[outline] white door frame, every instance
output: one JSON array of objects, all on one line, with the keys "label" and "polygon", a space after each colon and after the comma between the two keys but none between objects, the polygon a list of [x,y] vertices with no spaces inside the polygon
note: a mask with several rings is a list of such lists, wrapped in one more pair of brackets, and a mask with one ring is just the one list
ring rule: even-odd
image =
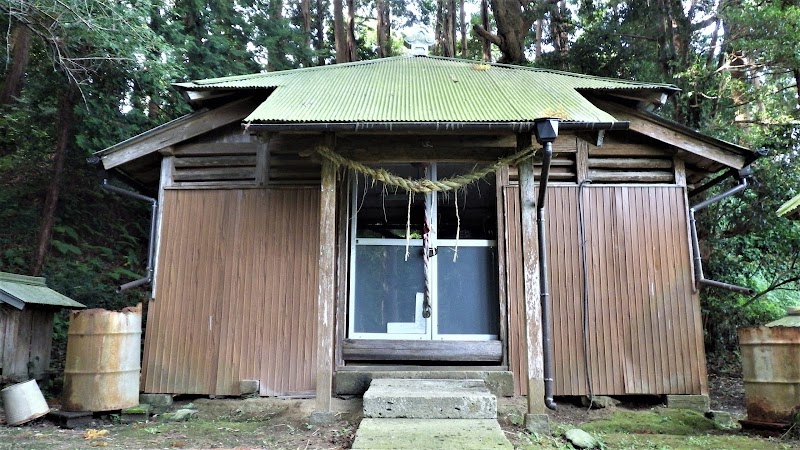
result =
[{"label": "white door frame", "polygon": [[[439,334],[438,305],[438,250],[429,258],[430,304],[432,313],[430,318],[422,318],[422,301],[424,293],[417,293],[415,316],[415,322],[387,324],[387,333],[355,332],[355,307],[356,257],[356,247],[373,245],[388,246],[409,246],[409,251],[422,251],[424,239],[361,238],[357,238],[357,214],[359,205],[358,178],[353,176],[350,212],[351,237],[349,267],[348,324],[348,338],[353,339],[429,340],[498,340],[500,336],[489,334]],[[497,247],[497,240],[461,239],[438,239],[437,234],[438,227],[437,220],[438,207],[437,194],[433,192],[426,194],[426,213],[430,223],[429,247],[436,249],[440,246],[455,247]],[[430,163],[429,177],[433,180],[437,179],[437,163]]]}]

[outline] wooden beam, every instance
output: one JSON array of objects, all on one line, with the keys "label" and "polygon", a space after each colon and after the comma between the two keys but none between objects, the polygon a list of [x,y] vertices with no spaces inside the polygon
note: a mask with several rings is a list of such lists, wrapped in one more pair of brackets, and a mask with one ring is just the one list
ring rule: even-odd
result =
[{"label": "wooden beam", "polygon": [[603,182],[624,182],[647,183],[674,183],[674,173],[671,171],[658,171],[636,172],[601,170],[595,170],[589,170],[589,177],[592,181]]},{"label": "wooden beam", "polygon": [[351,190],[352,185],[349,170],[342,175],[341,183],[338,187],[338,204],[342,206],[337,209],[338,220],[337,253],[336,321],[335,329],[336,341],[334,346],[335,352],[335,370],[344,366],[343,343],[346,337],[347,327],[348,290],[349,282],[349,262],[350,222],[349,210]]},{"label": "wooden beam", "polygon": [[160,264],[159,262],[161,255],[162,228],[165,196],[165,191],[174,184],[172,179],[173,169],[174,157],[170,156],[164,156],[161,161],[160,178],[158,197],[157,223],[156,224],[157,230],[155,238],[156,241],[154,245],[155,252],[154,259],[153,276],[151,286],[151,299],[156,299],[160,272],[159,268]]},{"label": "wooden beam", "polygon": [[186,169],[176,170],[173,176],[175,181],[209,181],[232,180],[256,180],[255,167],[249,167],[212,168],[192,169]]},{"label": "wooden beam", "polygon": [[588,158],[588,166],[592,168],[630,169],[673,169],[673,159],[634,158]]},{"label": "wooden beam", "polygon": [[686,171],[685,164],[684,160],[678,157],[674,157],[674,161],[675,183],[676,185],[686,187],[687,183],[686,178]]},{"label": "wooden beam", "polygon": [[[538,254],[536,198],[533,161],[529,159],[519,165],[521,220],[525,315],[525,330],[527,354],[527,385],[528,391],[527,398],[528,414],[544,414],[545,410],[544,401],[544,382],[542,320],[541,314],[540,295],[539,262]],[[531,135],[519,135],[518,142],[518,149],[531,144]]]},{"label": "wooden beam", "polygon": [[577,182],[580,183],[588,179],[588,169],[589,147],[589,143],[582,139],[578,139],[578,147],[576,157],[576,162]]},{"label": "wooden beam", "polygon": [[483,362],[498,362],[502,360],[502,341],[498,340],[476,341],[385,340],[345,339],[343,347],[344,360],[349,361],[371,361],[380,360],[403,361],[460,361]]},{"label": "wooden beam", "polygon": [[105,169],[110,169],[130,161],[213,130],[220,127],[243,119],[259,105],[260,101],[253,98],[245,98],[211,110],[204,110],[182,117],[104,150],[100,156]]},{"label": "wooden beam", "polygon": [[[746,157],[723,148],[726,143],[719,141],[721,145],[714,145],[706,141],[713,140],[712,138],[703,139],[690,135],[700,133],[681,132],[677,123],[673,128],[657,122],[657,119],[649,118],[643,113],[611,103],[598,101],[597,105],[606,110],[619,120],[629,122],[629,129],[633,131],[695,154],[736,169],[744,168]],[[730,143],[726,145],[733,147]]]},{"label": "wooden beam", "polygon": [[500,342],[502,342],[502,365],[508,365],[508,298],[506,280],[507,271],[506,250],[506,211],[504,197],[504,191],[508,183],[508,167],[507,165],[500,168],[495,174],[496,192],[496,201],[497,236],[498,288],[499,300]]},{"label": "wooden beam", "polygon": [[639,144],[615,144],[609,143],[601,147],[589,147],[589,156],[595,157],[614,156],[645,157],[671,157],[674,152],[664,149],[655,148]]},{"label": "wooden beam", "polygon": [[333,374],[334,317],[336,286],[336,257],[335,253],[336,235],[336,168],[332,162],[324,159],[322,169],[320,208],[320,224],[319,283],[317,309],[317,336],[316,357],[317,361],[316,386],[316,412],[323,413],[331,413],[332,380]]},{"label": "wooden beam", "polygon": [[202,156],[180,157],[175,159],[175,168],[200,167],[230,167],[253,166],[257,166],[257,159],[255,154],[248,155],[228,156]]},{"label": "wooden beam", "polygon": [[344,151],[356,149],[364,149],[379,152],[391,150],[427,149],[452,149],[477,147],[486,148],[514,148],[516,142],[513,134],[474,136],[465,136],[461,134],[453,135],[408,135],[387,134],[383,135],[355,135],[341,136],[337,138],[337,151]]},{"label": "wooden beam", "polygon": [[371,148],[337,149],[340,154],[347,158],[366,163],[417,162],[429,161],[444,162],[493,162],[514,152],[514,147],[466,147],[464,148]]},{"label": "wooden beam", "polygon": [[[172,147],[172,154],[179,156],[204,156],[217,155],[222,156],[227,155],[246,154],[255,154],[262,145],[256,141],[251,143],[197,143],[178,145]],[[165,149],[160,151],[164,153]]]}]

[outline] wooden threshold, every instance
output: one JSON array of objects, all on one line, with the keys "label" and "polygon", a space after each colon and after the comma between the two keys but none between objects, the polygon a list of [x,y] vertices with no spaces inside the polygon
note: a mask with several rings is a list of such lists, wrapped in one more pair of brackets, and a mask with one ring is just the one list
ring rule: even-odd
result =
[{"label": "wooden threshold", "polygon": [[345,339],[342,346],[344,361],[425,361],[480,362],[502,362],[502,342],[498,340],[482,341],[442,341],[420,340],[389,340]]}]

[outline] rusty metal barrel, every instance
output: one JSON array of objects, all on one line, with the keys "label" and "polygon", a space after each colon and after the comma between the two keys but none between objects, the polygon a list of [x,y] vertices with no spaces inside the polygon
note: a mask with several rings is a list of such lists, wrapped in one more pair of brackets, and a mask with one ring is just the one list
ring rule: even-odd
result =
[{"label": "rusty metal barrel", "polygon": [[787,308],[787,316],[764,326],[743,328],[738,331],[743,373],[747,414],[747,422],[752,425],[769,427],[776,426],[785,426],[792,423],[792,416],[800,410],[800,308]]},{"label": "rusty metal barrel", "polygon": [[139,389],[141,326],[141,305],[134,308],[127,308],[119,312],[99,309],[72,312],[69,325],[64,380],[64,391],[62,408],[67,411],[104,411],[124,409],[138,405]]}]

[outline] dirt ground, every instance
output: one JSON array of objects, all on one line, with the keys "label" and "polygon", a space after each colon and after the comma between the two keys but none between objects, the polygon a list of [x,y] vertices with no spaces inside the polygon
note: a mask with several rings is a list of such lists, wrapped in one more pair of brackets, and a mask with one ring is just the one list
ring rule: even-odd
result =
[{"label": "dirt ground", "polygon": [[[308,422],[314,407],[314,399],[290,400],[270,398],[232,399],[179,398],[173,408],[192,407],[198,411],[197,416],[185,422],[170,422],[157,415],[145,422],[121,423],[118,416],[105,417],[83,427],[71,430],[60,429],[44,418],[19,427],[0,426],[0,449],[63,450],[99,448],[130,449],[220,448],[235,449],[350,449],[361,415],[361,398],[334,399],[333,408],[337,412],[335,423],[319,427]],[[615,408],[589,410],[577,403],[577,399],[559,398],[559,409],[550,413],[553,436],[530,435],[523,428],[525,398],[517,397],[498,399],[498,419],[507,435],[517,449],[550,448],[572,448],[560,437],[565,430],[576,426],[589,429],[604,442],[604,448],[652,448],[656,449],[687,448],[753,449],[764,448],[798,448],[797,441],[769,439],[747,435],[736,430],[720,430],[701,415],[662,408],[658,397],[631,397]],[[711,409],[732,412],[736,418],[744,418],[742,382],[734,377],[710,376]]]}]

